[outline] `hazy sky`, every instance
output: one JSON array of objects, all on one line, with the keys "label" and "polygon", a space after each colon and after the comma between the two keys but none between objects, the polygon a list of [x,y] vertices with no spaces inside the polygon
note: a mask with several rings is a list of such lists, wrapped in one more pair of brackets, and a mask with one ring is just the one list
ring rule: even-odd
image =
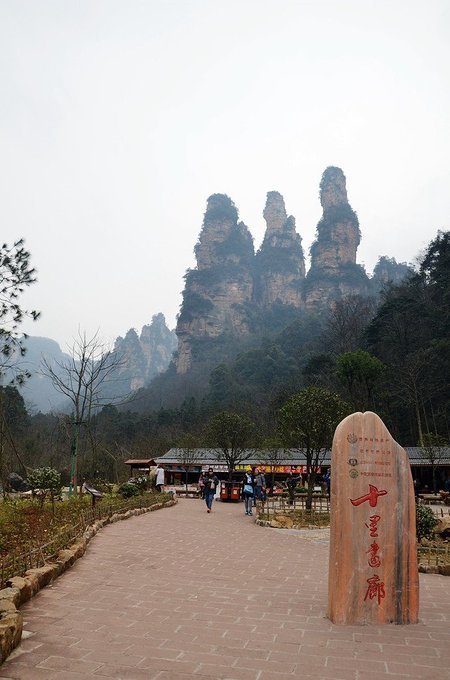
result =
[{"label": "hazy sky", "polygon": [[328,165],[339,165],[346,175],[349,200],[359,217],[363,236],[357,259],[371,271],[381,253],[410,262],[441,228],[449,228],[450,2],[437,0],[334,0],[0,0],[0,217],[2,240],[9,242],[24,236],[40,279],[25,295],[23,304],[42,310],[42,320],[23,326],[30,334],[50,336],[65,346],[81,327],[108,340],[150,322],[152,315],[162,310],[172,328],[179,308],[185,269],[194,265],[193,248],[200,230],[207,196],[219,191],[232,197],[259,247],[264,233],[263,209],[267,190],[282,192],[288,212],[294,215],[307,253],[321,212],[317,193],[321,174]]}]

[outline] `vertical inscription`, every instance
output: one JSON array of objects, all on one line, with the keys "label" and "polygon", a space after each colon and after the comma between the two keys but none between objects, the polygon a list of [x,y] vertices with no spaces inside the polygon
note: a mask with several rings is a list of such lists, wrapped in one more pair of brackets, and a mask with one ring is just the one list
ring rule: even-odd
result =
[{"label": "vertical inscription", "polygon": [[343,421],[335,432],[332,454],[331,524],[328,609],[328,617],[335,623],[416,623],[418,618],[418,584],[414,498],[411,473],[406,453],[392,438],[384,424],[375,413],[354,413]]}]

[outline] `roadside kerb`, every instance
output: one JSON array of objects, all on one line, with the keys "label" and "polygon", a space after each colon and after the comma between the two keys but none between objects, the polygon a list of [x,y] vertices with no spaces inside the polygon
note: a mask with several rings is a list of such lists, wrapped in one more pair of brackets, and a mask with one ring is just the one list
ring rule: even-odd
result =
[{"label": "roadside kerb", "polygon": [[7,581],[7,587],[0,590],[0,666],[19,643],[22,637],[23,617],[18,608],[73,565],[76,560],[83,556],[90,541],[100,529],[107,525],[152,511],[175,505],[178,500],[174,499],[151,505],[146,508],[137,508],[129,510],[124,513],[116,513],[98,520],[86,528],[81,537],[69,547],[59,551],[56,560],[41,567],[27,570],[23,577],[17,576],[13,577]]}]

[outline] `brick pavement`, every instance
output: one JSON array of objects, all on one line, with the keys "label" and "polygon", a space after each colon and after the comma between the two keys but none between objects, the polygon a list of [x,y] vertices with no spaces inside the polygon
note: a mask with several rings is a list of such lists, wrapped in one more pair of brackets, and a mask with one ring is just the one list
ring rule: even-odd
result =
[{"label": "brick pavement", "polygon": [[421,575],[420,624],[413,626],[335,626],[326,619],[328,547],[322,537],[305,538],[303,534],[258,527],[243,512],[242,505],[216,503],[210,516],[200,500],[182,500],[177,506],[105,527],[91,543],[85,556],[75,566],[23,607],[26,631],[21,645],[0,669],[0,678],[31,680],[123,679],[128,680],[209,680],[216,679],[241,680],[328,679],[341,680],[450,679],[450,578],[437,575]]}]

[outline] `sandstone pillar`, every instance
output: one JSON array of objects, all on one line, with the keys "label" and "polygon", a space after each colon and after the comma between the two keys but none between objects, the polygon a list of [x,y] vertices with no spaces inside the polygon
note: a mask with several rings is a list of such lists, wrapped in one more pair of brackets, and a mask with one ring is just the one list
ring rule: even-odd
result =
[{"label": "sandstone pillar", "polygon": [[336,429],[332,450],[331,473],[331,528],[328,597],[328,616],[332,622],[346,624],[395,623],[400,624],[417,623],[419,594],[415,518],[415,502],[412,478],[407,453],[393,439],[382,421],[374,412],[352,414],[344,419]]}]

